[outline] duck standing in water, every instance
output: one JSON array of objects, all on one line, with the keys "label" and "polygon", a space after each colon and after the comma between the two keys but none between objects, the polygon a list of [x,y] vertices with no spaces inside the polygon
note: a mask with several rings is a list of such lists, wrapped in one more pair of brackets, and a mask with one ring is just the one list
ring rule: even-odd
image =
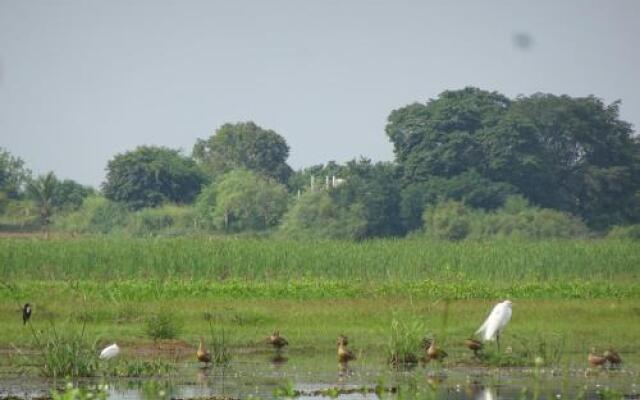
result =
[{"label": "duck standing in water", "polygon": [[610,364],[611,368],[615,368],[619,367],[622,362],[622,360],[619,354],[614,350],[610,348],[609,350],[605,351],[603,355]]},{"label": "duck standing in water", "polygon": [[472,338],[467,338],[469,339],[465,339],[464,343],[467,348],[473,351],[475,356],[479,358],[479,356],[478,352],[482,350],[483,346],[482,342],[479,341]]},{"label": "duck standing in water", "polygon": [[337,340],[337,351],[338,359],[340,363],[346,363],[353,360],[357,358],[351,350],[347,348],[348,343],[348,339],[345,335],[340,335]]},{"label": "duck standing in water", "polygon": [[281,350],[283,347],[288,345],[288,341],[282,336],[280,334],[279,330],[275,330],[272,334],[272,335],[267,338],[267,342],[272,345],[272,346],[278,350]]},{"label": "duck standing in water", "polygon": [[427,350],[427,356],[429,360],[434,360],[441,361],[445,359],[448,355],[445,351],[440,348],[436,346],[436,341],[435,337],[434,337],[431,342],[430,346]]},{"label": "duck standing in water", "polygon": [[210,363],[212,358],[211,355],[206,349],[204,345],[204,341],[202,337],[200,337],[200,340],[198,349],[196,353],[197,358],[199,362],[201,362],[205,363],[205,367],[207,367],[207,364]]},{"label": "duck standing in water", "polygon": [[592,348],[588,355],[588,362],[591,367],[597,367],[602,366],[606,363],[607,359],[604,355],[600,355],[596,354],[596,352],[595,348]]}]

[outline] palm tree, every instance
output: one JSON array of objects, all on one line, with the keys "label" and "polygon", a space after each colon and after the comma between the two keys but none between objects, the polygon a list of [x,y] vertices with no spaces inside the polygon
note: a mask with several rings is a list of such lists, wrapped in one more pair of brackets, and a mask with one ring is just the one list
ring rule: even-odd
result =
[{"label": "palm tree", "polygon": [[50,224],[52,215],[54,210],[54,199],[55,191],[58,181],[53,172],[50,172],[45,175],[42,175],[35,179],[29,182],[27,188],[29,195],[34,201],[39,214],[41,224],[46,228]]}]

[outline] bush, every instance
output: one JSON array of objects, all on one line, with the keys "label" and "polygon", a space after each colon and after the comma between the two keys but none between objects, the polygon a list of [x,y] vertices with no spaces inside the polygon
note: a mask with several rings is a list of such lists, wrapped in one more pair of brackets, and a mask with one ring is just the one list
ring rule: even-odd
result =
[{"label": "bush", "polygon": [[608,238],[621,239],[640,240],[640,224],[633,224],[635,225],[621,226],[616,226],[611,229],[607,235]]},{"label": "bush", "polygon": [[44,376],[53,378],[68,377],[87,377],[94,376],[98,367],[98,363],[97,354],[94,349],[87,341],[84,335],[84,325],[79,332],[69,326],[64,326],[58,331],[53,323],[50,328],[38,332],[33,328],[32,333],[41,358],[40,371]]},{"label": "bush", "polygon": [[339,206],[332,198],[326,190],[306,191],[300,198],[296,200],[289,212],[285,214],[280,230],[281,234],[287,238],[302,239],[347,239],[354,240],[361,239],[365,233],[366,222],[364,207],[359,203],[354,203],[348,206]]},{"label": "bush", "polygon": [[288,202],[288,193],[285,186],[270,178],[266,178],[254,172],[246,170],[233,170],[223,176],[216,185],[215,192],[215,207],[211,212],[214,224],[221,230],[229,232],[254,231],[267,229],[276,226],[280,221],[287,208]]},{"label": "bush", "polygon": [[194,209],[190,207],[173,205],[169,204],[156,208],[145,208],[130,215],[126,230],[129,233],[136,236],[144,236],[162,234],[175,234],[191,232],[197,229],[199,224]]},{"label": "bush", "polygon": [[549,209],[542,209],[530,206],[522,196],[513,196],[508,199],[503,208],[491,213],[475,212],[474,216],[471,237],[476,238],[482,238],[498,236],[503,237],[514,237],[526,239],[571,238],[581,238],[589,235],[589,230],[579,218],[567,213]]},{"label": "bush", "polygon": [[427,209],[424,214],[425,231],[428,236],[440,239],[455,241],[467,238],[480,239],[496,237],[512,237],[532,240],[555,238],[580,238],[587,237],[590,233],[588,228],[579,218],[567,213],[549,209],[542,209],[531,206],[522,196],[510,196],[503,207],[493,212],[469,209],[462,203],[454,201],[445,201]]},{"label": "bush", "polygon": [[145,323],[145,333],[156,342],[159,339],[173,339],[178,336],[179,330],[176,321],[176,317],[170,313],[162,312],[150,316]]},{"label": "bush", "polygon": [[103,197],[97,196],[90,196],[85,199],[80,208],[76,211],[54,218],[54,227],[59,230],[70,232],[83,233],[111,233],[124,227],[127,222],[129,214],[123,205],[109,201]]},{"label": "bush", "polygon": [[428,235],[436,238],[455,241],[464,239],[469,235],[471,228],[471,212],[465,207],[463,203],[456,201],[444,201],[426,209],[423,216],[425,230]]}]

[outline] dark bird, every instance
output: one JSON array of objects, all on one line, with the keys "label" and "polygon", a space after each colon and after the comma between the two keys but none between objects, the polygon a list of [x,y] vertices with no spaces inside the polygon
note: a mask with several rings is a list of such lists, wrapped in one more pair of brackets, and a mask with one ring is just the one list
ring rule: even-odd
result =
[{"label": "dark bird", "polygon": [[475,356],[478,356],[478,351],[482,350],[483,346],[482,342],[479,341],[472,338],[467,338],[469,339],[465,339],[464,343],[467,348],[473,351]]},{"label": "dark bird", "polygon": [[428,349],[427,350],[427,356],[429,360],[434,360],[441,361],[446,357],[449,355],[444,351],[436,346],[436,341],[435,337],[434,337]]},{"label": "dark bird", "polygon": [[283,337],[280,334],[279,330],[275,330],[272,335],[267,338],[267,342],[277,349],[281,349],[283,347],[288,345],[288,341]]},{"label": "dark bird", "polygon": [[595,348],[592,348],[588,355],[588,362],[591,367],[595,367],[602,366],[606,363],[607,359],[604,355],[600,355],[596,354]]},{"label": "dark bird", "polygon": [[611,367],[618,367],[622,362],[622,360],[620,356],[615,350],[611,349],[605,351],[603,355],[606,359],[610,363]]},{"label": "dark bird", "polygon": [[352,360],[356,360],[356,357],[352,351],[347,348],[348,343],[348,339],[345,335],[340,335],[337,340],[337,345],[338,347],[337,351],[338,357],[340,363],[345,363]]},{"label": "dark bird", "polygon": [[23,325],[27,325],[26,324],[30,317],[32,312],[32,309],[29,303],[26,303],[23,308],[22,313],[23,321]]}]

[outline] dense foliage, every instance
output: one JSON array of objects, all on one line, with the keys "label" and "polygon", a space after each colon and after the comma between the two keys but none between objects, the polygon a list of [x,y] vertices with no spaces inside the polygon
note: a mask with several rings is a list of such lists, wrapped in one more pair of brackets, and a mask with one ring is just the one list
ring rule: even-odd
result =
[{"label": "dense foliage", "polygon": [[102,188],[105,197],[111,200],[124,203],[132,209],[137,209],[156,206],[165,202],[188,203],[194,200],[205,180],[204,176],[193,160],[180,154],[179,151],[161,147],[141,146],[132,151],[117,155],[107,164],[107,176]]},{"label": "dense foliage", "polygon": [[75,232],[102,233],[121,232],[137,236],[212,232],[231,233],[275,232],[293,238],[325,238],[363,240],[368,238],[403,236],[409,233],[449,240],[476,239],[497,236],[514,236],[532,239],[601,236],[611,229],[610,236],[636,238],[634,224],[640,223],[640,140],[629,124],[619,119],[619,101],[608,105],[594,96],[572,98],[566,95],[538,94],[511,99],[499,93],[469,87],[442,92],[437,98],[399,108],[390,113],[385,131],[394,146],[395,162],[376,162],[363,158],[341,163],[332,161],[293,172],[286,162],[290,148],[283,137],[252,122],[225,123],[210,138],[197,140],[190,158],[168,148],[143,146],[114,157],[107,165],[107,177],[97,198],[93,190],[69,180],[59,181],[53,174],[32,178],[20,159],[0,149],[0,229],[20,229],[47,225],[53,220],[57,229]]},{"label": "dense foliage", "polygon": [[507,194],[519,192],[535,205],[572,213],[582,218],[592,227],[600,229],[617,224],[640,221],[640,143],[628,123],[619,120],[619,102],[607,105],[593,96],[579,98],[541,94],[511,100],[495,92],[489,92],[474,88],[443,92],[439,97],[424,104],[414,104],[392,111],[385,131],[394,145],[394,149],[408,193],[404,194],[404,214],[410,228],[415,226],[416,208],[414,195],[430,201],[434,198],[460,200],[475,207],[492,209],[501,204]]},{"label": "dense foliage", "polygon": [[10,154],[10,153],[1,147],[0,148],[0,201],[2,197],[17,198],[23,185],[30,175],[30,171],[26,169],[23,160]]},{"label": "dense foliage", "polygon": [[193,150],[193,157],[214,180],[235,169],[247,169],[273,178],[282,183],[286,183],[292,171],[286,163],[289,153],[289,147],[284,138],[272,130],[266,130],[251,122],[243,122],[234,124],[227,123],[220,127],[215,134],[205,140],[199,139],[196,143]]},{"label": "dense foliage", "polygon": [[[263,177],[253,172],[246,170],[234,170],[223,176],[215,187],[215,202],[212,210],[204,208],[206,215],[210,217],[214,226],[222,230],[227,231],[260,230],[268,228],[278,224],[287,207],[288,195],[286,188],[272,179]],[[206,199],[210,200],[210,193],[205,193]]]}]

